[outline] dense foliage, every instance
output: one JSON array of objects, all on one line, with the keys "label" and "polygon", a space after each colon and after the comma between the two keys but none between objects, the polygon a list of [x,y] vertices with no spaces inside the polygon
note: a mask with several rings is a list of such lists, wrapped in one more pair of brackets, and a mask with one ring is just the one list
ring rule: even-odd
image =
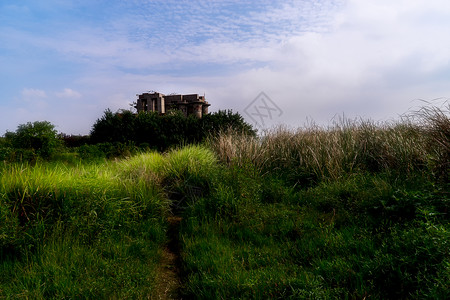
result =
[{"label": "dense foliage", "polygon": [[130,111],[125,110],[114,113],[107,109],[103,116],[93,125],[91,133],[91,143],[126,143],[132,141],[138,146],[143,145],[147,146],[153,149],[164,150],[171,146],[185,144],[202,142],[209,135],[213,135],[225,130],[232,128],[247,135],[254,136],[256,132],[252,129],[251,125],[247,124],[240,114],[229,111],[220,111],[206,115],[199,119],[193,116],[185,117],[178,111],[172,111],[162,116],[157,113],[143,113],[135,114]]},{"label": "dense foliage", "polygon": [[78,159],[93,161],[116,157],[125,157],[138,152],[151,149],[160,151],[164,151],[175,146],[200,143],[210,136],[232,129],[245,135],[254,137],[257,133],[240,115],[231,111],[220,111],[206,115],[199,119],[193,116],[185,117],[178,111],[171,111],[164,116],[157,113],[144,113],[136,114],[127,110],[121,110],[115,113],[106,110],[103,116],[93,124],[91,134],[86,136],[74,135],[68,135],[63,133],[57,134],[54,125],[46,121],[21,124],[15,132],[6,132],[5,136],[0,138],[0,161],[15,162],[34,162],[39,159],[66,160],[76,161]]},{"label": "dense foliage", "polygon": [[23,124],[19,125],[15,132],[6,132],[0,155],[0,159],[4,159],[9,157],[17,157],[18,160],[31,160],[39,157],[47,159],[59,150],[62,145],[54,126],[50,122],[44,121],[35,121],[37,122]]}]

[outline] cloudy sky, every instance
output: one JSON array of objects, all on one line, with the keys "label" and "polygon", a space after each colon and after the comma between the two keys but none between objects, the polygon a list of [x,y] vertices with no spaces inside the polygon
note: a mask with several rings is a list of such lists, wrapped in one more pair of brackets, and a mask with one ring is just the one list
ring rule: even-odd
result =
[{"label": "cloudy sky", "polygon": [[254,108],[261,113],[266,108],[265,126],[280,123],[302,127],[309,119],[324,125],[337,116],[358,117],[375,120],[391,120],[420,104],[418,99],[450,98],[450,1],[446,0],[269,0],[252,1],[242,0],[181,1],[169,0],[0,0],[0,135],[16,129],[20,123],[46,120],[52,122],[60,132],[71,134],[88,134],[93,123],[109,108],[114,111],[129,108],[137,94],[151,90],[166,93],[192,93],[205,94],[211,110],[228,109],[241,113],[249,122],[258,121]]}]

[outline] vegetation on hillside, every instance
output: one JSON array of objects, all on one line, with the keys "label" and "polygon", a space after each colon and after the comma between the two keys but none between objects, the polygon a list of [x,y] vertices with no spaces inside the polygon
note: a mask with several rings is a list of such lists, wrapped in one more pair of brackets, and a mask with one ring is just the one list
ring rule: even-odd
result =
[{"label": "vegetation on hillside", "polygon": [[377,124],[365,121],[340,123],[328,128],[311,127],[293,131],[282,128],[275,129],[259,139],[244,138],[232,131],[210,138],[209,144],[225,167],[222,171],[209,196],[201,198],[187,210],[182,226],[183,258],[187,274],[186,295],[204,299],[217,298],[305,298],[338,299],[349,298],[400,299],[404,298],[425,299],[446,299],[450,297],[450,252],[447,244],[450,239],[448,161],[450,120],[447,112],[436,109],[420,110],[419,120],[407,119],[391,124]]},{"label": "vegetation on hillside", "polygon": [[[380,124],[367,121],[343,121],[327,128],[315,126],[293,130],[280,127],[259,136],[242,134],[242,128],[234,130],[219,126],[205,139],[194,140],[198,144],[173,147],[163,152],[144,150],[154,146],[140,147],[149,141],[110,140],[77,148],[77,160],[68,162],[69,156],[58,156],[58,162],[2,163],[0,170],[0,297],[59,298],[157,298],[162,253],[169,242],[169,217],[175,215],[182,218],[177,235],[181,281],[179,297],[206,299],[251,298],[340,299],[450,299],[450,230],[449,207],[450,108],[427,107],[398,122]],[[102,154],[109,147],[123,158],[113,160],[92,160],[94,147]],[[115,127],[121,119],[151,119],[156,116],[110,114],[106,119]],[[79,161],[83,150],[87,158]]]},{"label": "vegetation on hillside", "polygon": [[112,162],[100,164],[81,165],[68,167],[60,163],[37,163],[33,166],[25,164],[2,165],[0,184],[0,278],[0,297],[21,297],[37,299],[66,298],[111,298],[142,297],[149,294],[154,286],[155,270],[161,245],[165,239],[165,225],[163,217],[167,209],[167,202],[151,182],[133,181],[124,176],[120,176],[120,172]]}]

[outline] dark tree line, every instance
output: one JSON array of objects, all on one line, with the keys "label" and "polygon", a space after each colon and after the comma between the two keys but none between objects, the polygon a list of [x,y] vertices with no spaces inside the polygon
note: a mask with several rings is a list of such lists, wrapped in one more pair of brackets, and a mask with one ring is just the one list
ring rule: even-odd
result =
[{"label": "dark tree line", "polygon": [[216,134],[231,127],[233,129],[248,135],[255,135],[256,131],[246,122],[240,114],[229,111],[220,111],[205,115],[200,119],[193,116],[185,117],[178,111],[172,111],[163,116],[156,113],[148,113],[142,112],[138,114],[125,110],[114,113],[107,109],[101,118],[96,121],[92,128],[90,135],[90,139],[92,144],[105,143],[122,143],[133,142],[137,145],[145,145],[153,149],[164,150],[171,146],[190,143],[197,143],[203,141],[209,134]]},{"label": "dark tree line", "polygon": [[255,135],[256,131],[237,113],[230,111],[221,111],[206,115],[199,119],[193,116],[185,117],[178,111],[172,111],[164,115],[156,113],[143,113],[136,114],[128,110],[124,110],[114,113],[107,109],[103,116],[96,121],[92,128],[90,136],[82,136],[58,134],[53,124],[46,121],[40,121],[19,125],[15,132],[6,132],[5,136],[0,138],[0,161],[35,161],[39,159],[68,159],[70,153],[76,153],[75,156],[84,159],[99,159],[111,157],[126,156],[139,149],[152,149],[163,151],[173,146],[202,142],[208,135],[232,128],[244,134]]}]

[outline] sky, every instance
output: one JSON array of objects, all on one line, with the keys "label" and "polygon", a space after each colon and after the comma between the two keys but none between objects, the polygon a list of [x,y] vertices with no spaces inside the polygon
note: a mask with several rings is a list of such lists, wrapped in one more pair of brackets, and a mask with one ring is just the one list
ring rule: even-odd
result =
[{"label": "sky", "polygon": [[450,1],[446,0],[263,0],[257,1],[237,0],[185,1],[163,0],[0,0],[0,135],[17,129],[18,124],[37,121],[50,121],[60,133],[88,135],[93,125],[107,110],[130,109],[136,95],[149,91],[156,91],[166,94],[204,94],[212,112],[230,109],[241,114],[248,122],[262,130],[282,123],[289,127],[303,126],[311,121],[325,126],[342,117],[352,119],[359,118],[381,121],[393,120],[423,104],[422,100],[439,102],[450,97]]}]

